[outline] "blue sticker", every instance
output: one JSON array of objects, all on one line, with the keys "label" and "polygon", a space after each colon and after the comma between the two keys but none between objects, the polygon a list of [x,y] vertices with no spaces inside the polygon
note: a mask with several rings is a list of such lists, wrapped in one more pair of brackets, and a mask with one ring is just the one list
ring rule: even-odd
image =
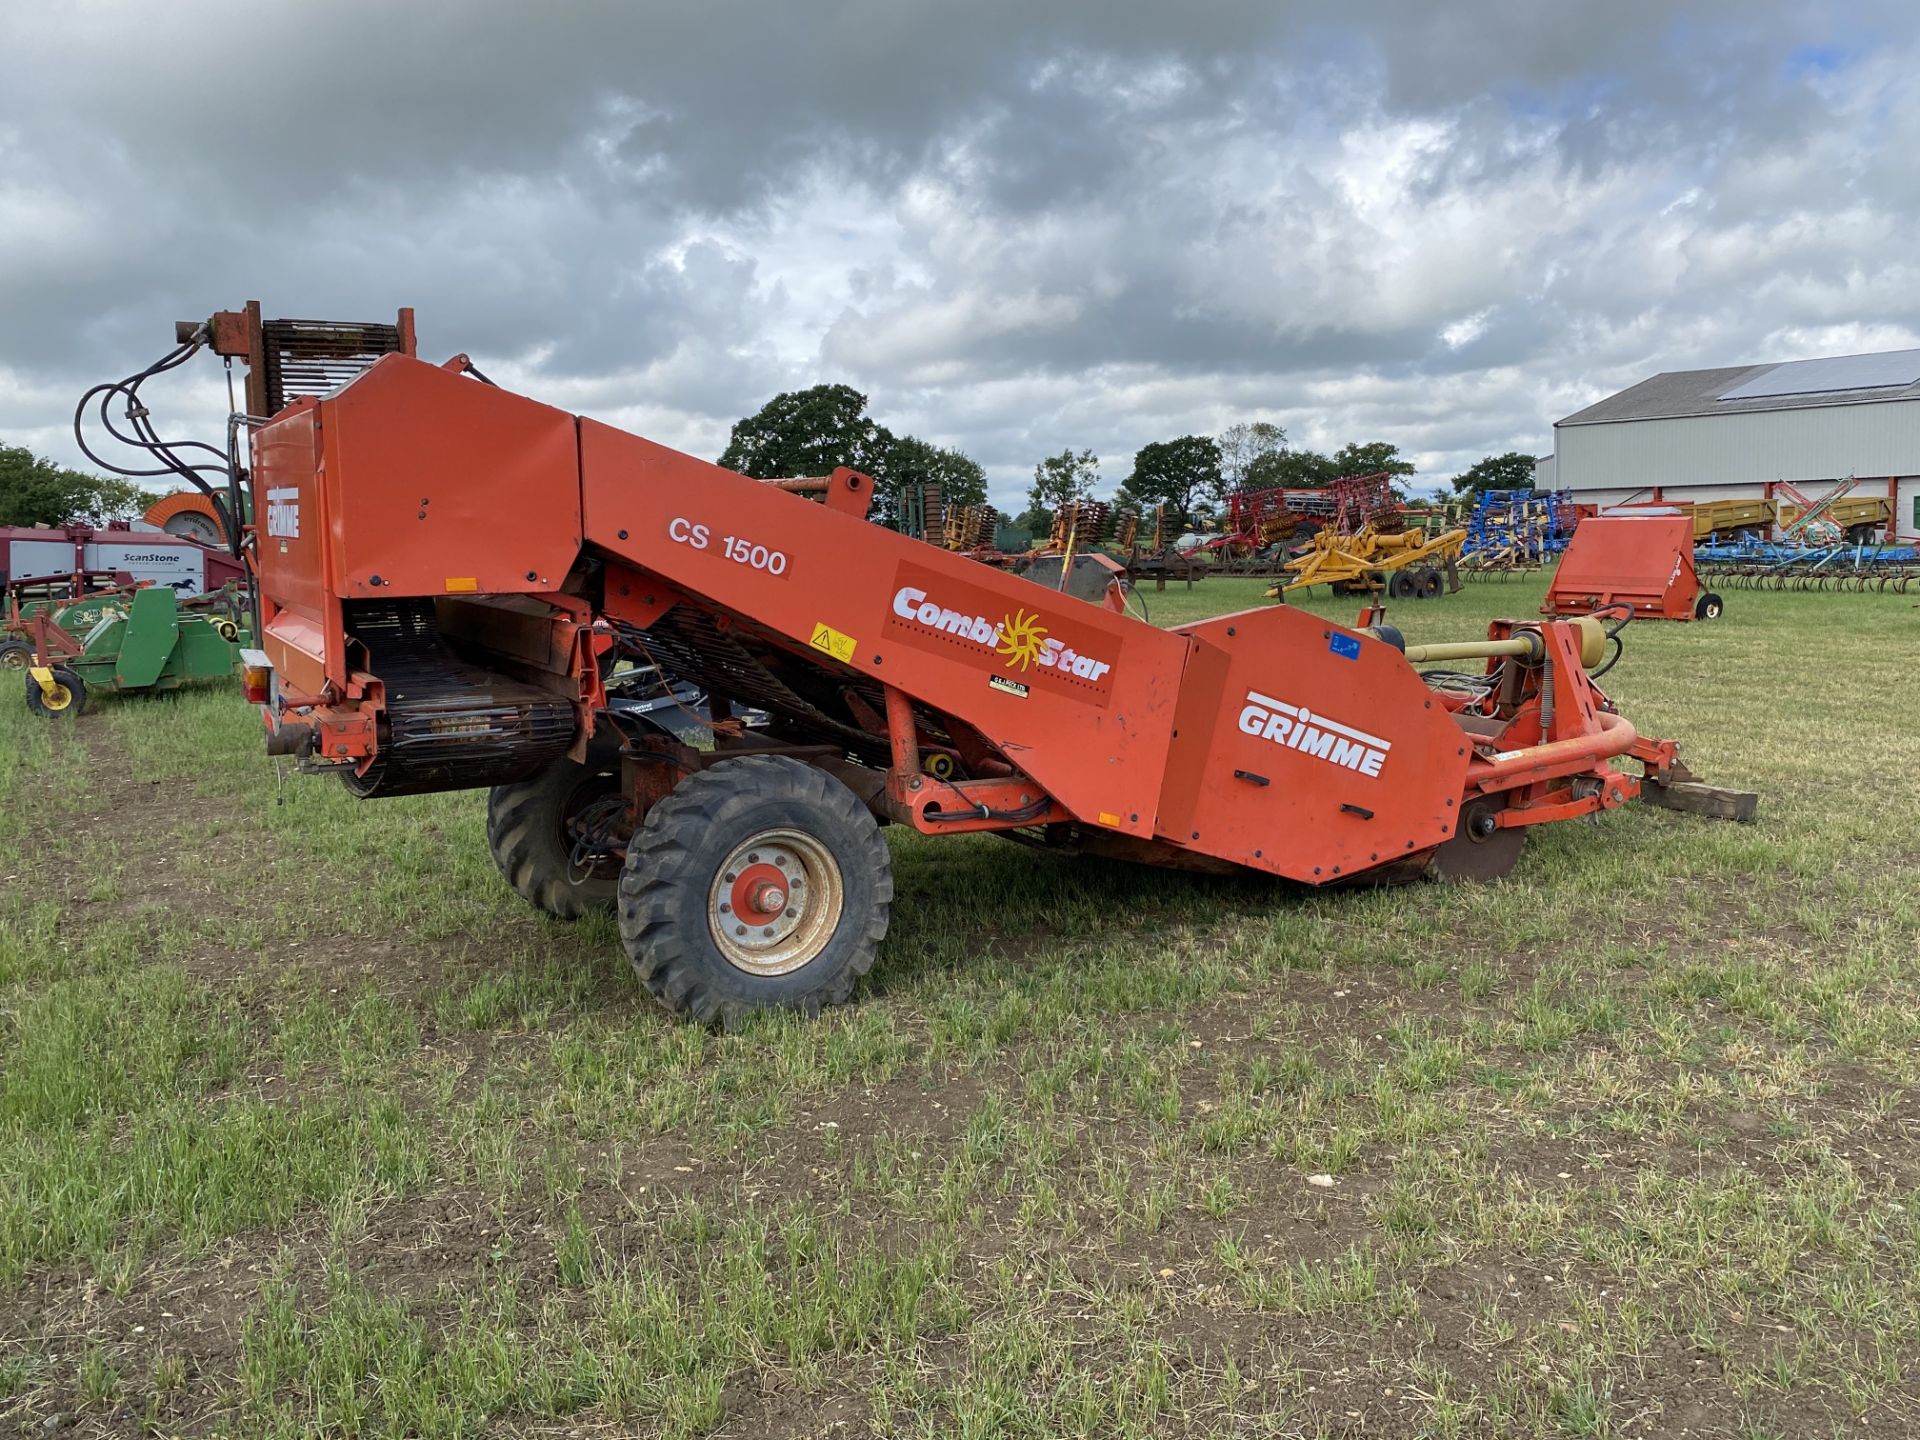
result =
[{"label": "blue sticker", "polygon": [[1351,660],[1359,658],[1361,645],[1358,637],[1342,633],[1336,632],[1331,636],[1329,649],[1335,656]]}]

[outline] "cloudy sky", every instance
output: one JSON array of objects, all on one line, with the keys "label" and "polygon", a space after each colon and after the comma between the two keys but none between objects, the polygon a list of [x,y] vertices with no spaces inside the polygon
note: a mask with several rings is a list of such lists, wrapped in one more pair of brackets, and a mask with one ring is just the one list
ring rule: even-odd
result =
[{"label": "cloudy sky", "polygon": [[[1141,443],[1267,417],[1307,446],[1386,438],[1441,480],[1488,452],[1550,448],[1551,421],[1652,371],[1920,345],[1920,8],[1910,0],[1283,2],[1272,0],[837,0],[530,5],[520,0],[32,2],[0,10],[0,439],[76,460],[67,422],[80,388],[145,364],[170,344],[172,322],[260,298],[271,316],[380,319],[411,303],[432,359],[465,349],[500,382],[711,457],[734,420],[782,389],[844,379],[896,430],[964,448],[989,468],[997,500],[1014,501],[1042,454],[1091,446],[1114,484]],[[225,395],[216,361],[154,399],[217,440]]]}]

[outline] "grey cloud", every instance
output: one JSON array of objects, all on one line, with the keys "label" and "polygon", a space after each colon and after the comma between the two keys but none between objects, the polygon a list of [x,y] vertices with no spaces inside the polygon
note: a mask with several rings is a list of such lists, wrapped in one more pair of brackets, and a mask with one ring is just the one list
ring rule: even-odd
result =
[{"label": "grey cloud", "polygon": [[[732,420],[781,387],[850,378],[890,425],[970,449],[1010,497],[1041,453],[1091,443],[1116,481],[1139,443],[1258,414],[1281,418],[1303,442],[1387,437],[1449,469],[1489,451],[1544,445],[1552,418],[1648,369],[1749,359],[1870,324],[1894,338],[1920,330],[1920,294],[1901,239],[1920,217],[1912,6],[1884,0],[1715,0],[1556,7],[1520,0],[1183,4],[898,0],[530,7],[513,0],[256,4],[187,0],[150,13],[114,7],[12,6],[0,21],[0,49],[16,59],[0,103],[0,436],[59,437],[59,395],[158,354],[174,320],[257,296],[278,313],[371,316],[415,304],[428,350],[485,355],[527,389],[712,453]],[[216,386],[197,382],[180,401],[217,425]]]}]

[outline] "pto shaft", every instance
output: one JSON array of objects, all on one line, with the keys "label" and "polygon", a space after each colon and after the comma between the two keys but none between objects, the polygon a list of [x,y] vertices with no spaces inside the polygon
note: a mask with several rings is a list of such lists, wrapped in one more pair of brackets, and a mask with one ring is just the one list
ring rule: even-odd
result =
[{"label": "pto shaft", "polygon": [[[1404,653],[1409,663],[1420,664],[1494,657],[1513,657],[1536,662],[1544,655],[1544,644],[1539,631],[1530,629],[1516,634],[1507,639],[1451,642],[1406,647]],[[1579,617],[1563,623],[1572,625],[1578,634],[1582,664],[1589,668],[1600,663],[1605,654],[1606,634],[1603,624],[1595,617]]]}]

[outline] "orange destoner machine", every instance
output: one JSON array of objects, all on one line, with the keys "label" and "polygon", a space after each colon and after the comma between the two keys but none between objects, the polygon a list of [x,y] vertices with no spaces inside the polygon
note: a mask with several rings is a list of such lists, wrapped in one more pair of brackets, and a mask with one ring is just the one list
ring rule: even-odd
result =
[{"label": "orange destoner machine", "polygon": [[[882,822],[937,836],[981,832],[1174,867],[1263,873],[1312,886],[1418,876],[1493,878],[1512,868],[1528,827],[1614,808],[1642,794],[1708,813],[1752,805],[1690,783],[1671,741],[1642,737],[1595,683],[1622,624],[1602,618],[1497,622],[1485,640],[1409,649],[1386,626],[1346,627],[1280,606],[1162,629],[866,522],[872,481],[846,468],[824,477],[758,481],[491,385],[459,357],[442,367],[394,352],[323,397],[297,397],[250,435],[261,641],[248,656],[249,693],[262,705],[271,748],[371,796],[486,786],[492,851],[510,885],[557,916],[616,906],[627,950],[649,990],[673,1009],[710,1021],[773,1005],[810,1010],[846,998],[885,934],[892,889]],[[631,703],[633,675],[699,685],[709,694],[710,737],[695,742]],[[1479,667],[1424,677],[1418,666],[1463,660]]]}]

